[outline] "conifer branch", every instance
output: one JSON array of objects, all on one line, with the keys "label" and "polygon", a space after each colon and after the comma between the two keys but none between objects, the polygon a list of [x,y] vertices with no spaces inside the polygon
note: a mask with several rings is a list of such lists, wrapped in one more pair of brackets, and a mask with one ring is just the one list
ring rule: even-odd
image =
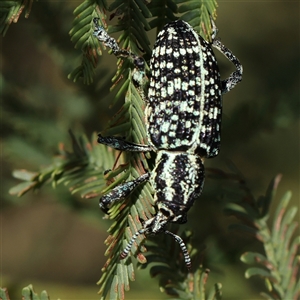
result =
[{"label": "conifer branch", "polygon": [[[40,296],[35,292],[33,286],[30,284],[22,289],[22,291],[20,299],[25,300],[50,300],[50,298],[47,292],[48,291],[43,290],[40,295]],[[6,288],[1,288],[0,286],[0,299],[3,300],[14,300],[10,298],[8,291]]]},{"label": "conifer branch", "polygon": [[2,0],[0,3],[0,32],[4,37],[11,23],[17,23],[20,16],[25,9],[25,18],[28,18],[30,13],[33,2],[33,0],[19,0],[15,1],[7,0]]},{"label": "conifer branch", "polygon": [[289,191],[283,196],[278,205],[274,216],[272,228],[269,228],[268,221],[270,217],[269,210],[270,204],[274,202],[276,191],[282,175],[277,175],[271,182],[267,190],[265,195],[255,199],[246,185],[244,180],[240,177],[240,187],[245,191],[244,201],[238,201],[227,205],[226,212],[235,216],[242,221],[242,224],[232,224],[229,229],[253,236],[262,243],[265,253],[247,252],[242,255],[241,259],[244,263],[252,265],[259,265],[247,269],[245,273],[245,277],[259,276],[264,278],[268,293],[265,292],[261,293],[265,298],[270,299],[282,300],[289,299],[297,299],[299,295],[299,285],[300,287],[299,270],[300,262],[298,253],[300,244],[300,236],[294,237],[295,231],[299,223],[294,221],[297,210],[297,207],[290,207],[288,210],[288,205],[291,198],[291,192]]},{"label": "conifer branch", "polygon": [[116,158],[116,152],[113,150],[97,144],[96,141],[96,135],[94,134],[90,143],[85,136],[77,140],[74,135],[70,132],[72,141],[72,152],[67,151],[62,143],[58,148],[59,154],[53,158],[53,164],[42,169],[38,172],[33,172],[25,170],[16,170],[13,172],[13,176],[23,181],[23,182],[10,189],[10,194],[20,196],[31,190],[36,190],[41,188],[46,183],[51,182],[54,188],[57,184],[63,183],[69,187],[71,194],[79,192],[83,198],[92,198],[100,195],[102,190],[106,188],[106,176],[103,175],[106,170],[110,168]]}]

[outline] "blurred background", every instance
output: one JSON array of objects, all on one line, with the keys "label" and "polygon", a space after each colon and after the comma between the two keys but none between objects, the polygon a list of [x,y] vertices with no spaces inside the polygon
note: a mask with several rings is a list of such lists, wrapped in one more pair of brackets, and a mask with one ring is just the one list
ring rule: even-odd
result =
[{"label": "blurred background", "polygon": [[[106,53],[100,58],[94,83],[88,86],[67,79],[67,75],[80,64],[81,54],[72,44],[68,33],[72,26],[73,10],[82,2],[78,1],[40,1],[34,3],[28,20],[22,14],[17,24],[12,24],[1,42],[1,177],[1,285],[9,288],[11,299],[19,299],[20,288],[32,282],[37,292],[46,289],[52,299],[98,299],[96,284],[101,275],[101,269],[106,259],[104,258],[106,231],[111,223],[103,219],[103,214],[98,208],[98,199],[83,200],[78,196],[70,195],[66,187],[60,186],[54,189],[48,184],[35,194],[31,192],[20,198],[9,195],[8,190],[19,182],[11,176],[13,169],[25,169],[36,171],[42,166],[50,164],[60,142],[71,149],[68,129],[72,130],[77,136],[84,132],[89,136],[95,131],[103,130],[118,107],[109,108],[114,95],[109,92],[110,82],[115,70],[116,59]],[[271,179],[280,172],[283,176],[271,212],[287,189],[293,192],[292,204],[299,206],[299,137],[299,128],[300,2],[219,1],[218,17],[216,22],[221,40],[242,62],[244,69],[243,81],[231,92],[223,97],[224,108],[221,153],[217,158],[205,162],[206,166],[228,171],[226,161],[231,160],[245,177],[248,185],[256,197],[264,193]],[[258,293],[265,289],[260,281],[244,279],[243,274],[247,267],[238,261],[241,253],[251,250],[262,251],[261,245],[253,239],[232,234],[227,231],[227,226],[234,221],[224,214],[218,205],[225,183],[207,178],[201,204],[195,204],[189,215],[189,221],[185,228],[193,229],[195,245],[205,243],[208,248],[205,266],[212,270],[208,281],[212,284],[217,281],[223,283],[223,299],[261,299]],[[150,278],[147,271],[136,271],[136,282],[131,284],[131,291],[126,295],[127,299],[163,299],[168,298],[159,291],[156,281]],[[232,64],[216,52],[223,79],[233,70]],[[156,32],[151,32],[152,46]]]}]

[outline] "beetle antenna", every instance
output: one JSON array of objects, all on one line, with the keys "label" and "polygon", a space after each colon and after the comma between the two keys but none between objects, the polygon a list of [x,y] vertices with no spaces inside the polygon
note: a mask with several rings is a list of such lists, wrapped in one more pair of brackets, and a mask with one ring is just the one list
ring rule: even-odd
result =
[{"label": "beetle antenna", "polygon": [[185,263],[189,271],[191,268],[191,259],[187,250],[187,248],[182,238],[169,231],[165,230],[164,233],[171,235],[179,245],[183,253],[184,257]]},{"label": "beetle antenna", "polygon": [[133,244],[139,235],[144,234],[147,230],[143,228],[139,230],[132,236],[132,237],[125,248],[124,249],[120,255],[121,260],[122,259],[126,258]]}]

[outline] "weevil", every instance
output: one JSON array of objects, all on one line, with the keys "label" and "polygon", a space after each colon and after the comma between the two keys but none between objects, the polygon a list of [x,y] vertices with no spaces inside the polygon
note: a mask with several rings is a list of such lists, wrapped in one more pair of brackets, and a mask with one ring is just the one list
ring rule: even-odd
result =
[{"label": "weevil", "polygon": [[[134,180],[126,182],[118,186],[100,198],[100,206],[106,213],[114,202],[127,197],[137,186],[144,182],[149,181],[155,191],[153,196],[157,211],[155,215],[143,223],[142,228],[135,233],[121,254],[121,258],[125,258],[128,254],[137,237],[142,234],[155,234],[163,232],[172,236],[179,244],[182,250],[187,267],[191,268],[191,260],[183,240],[177,235],[165,229],[168,223],[187,223],[187,213],[202,191],[205,175],[203,162],[205,158],[211,158],[218,155],[220,147],[221,120],[222,110],[222,95],[232,89],[242,78],[243,69],[238,59],[216,37],[217,28],[212,21],[213,32],[211,44],[203,39],[186,21],[177,20],[165,25],[163,29],[159,32],[153,49],[149,67],[150,71],[148,94],[142,96],[146,103],[145,116],[148,144],[146,145],[129,142],[117,137],[104,137],[99,134],[98,142],[122,151],[156,152],[155,166],[151,172],[145,174]],[[120,49],[116,41],[108,35],[104,28],[98,25],[98,20],[94,19],[95,27],[94,36],[110,48],[117,57],[130,57],[135,65],[133,79],[139,91],[143,90],[141,86],[145,76],[145,63],[142,58],[124,49]],[[218,65],[212,47],[216,48],[229,60],[233,63],[236,69],[227,79],[221,81]]]}]

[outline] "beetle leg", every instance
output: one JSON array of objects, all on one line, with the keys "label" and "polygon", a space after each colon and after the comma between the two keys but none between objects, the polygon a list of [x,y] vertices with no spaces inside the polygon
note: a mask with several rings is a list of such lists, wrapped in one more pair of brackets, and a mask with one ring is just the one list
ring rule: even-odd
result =
[{"label": "beetle leg", "polygon": [[109,209],[114,203],[115,202],[125,198],[129,196],[130,194],[137,186],[146,181],[149,180],[150,174],[146,173],[141,176],[137,178],[134,180],[126,182],[117,186],[108,193],[102,196],[99,201],[99,205],[102,210],[103,211],[107,214]]},{"label": "beetle leg", "polygon": [[101,42],[106,46],[110,48],[115,56],[118,57],[131,58],[134,64],[135,68],[133,72],[133,80],[136,86],[141,86],[144,84],[145,78],[145,62],[143,58],[137,55],[132,52],[125,49],[120,48],[116,40],[108,34],[104,28],[104,27],[98,25],[99,18],[94,18],[93,20],[95,28],[93,35]]},{"label": "beetle leg", "polygon": [[105,137],[104,137],[100,134],[98,134],[98,143],[103,144],[115,149],[123,151],[142,152],[146,152],[153,151],[152,147],[148,145],[138,144],[126,141],[124,139],[111,136]]},{"label": "beetle leg", "polygon": [[228,92],[235,87],[237,83],[238,83],[242,80],[243,68],[238,58],[234,55],[230,49],[223,45],[219,39],[216,39],[217,29],[216,25],[215,24],[211,18],[212,28],[212,46],[220,51],[227,59],[233,63],[236,69],[236,71],[232,72],[229,77],[221,82],[222,91],[222,95]]}]

